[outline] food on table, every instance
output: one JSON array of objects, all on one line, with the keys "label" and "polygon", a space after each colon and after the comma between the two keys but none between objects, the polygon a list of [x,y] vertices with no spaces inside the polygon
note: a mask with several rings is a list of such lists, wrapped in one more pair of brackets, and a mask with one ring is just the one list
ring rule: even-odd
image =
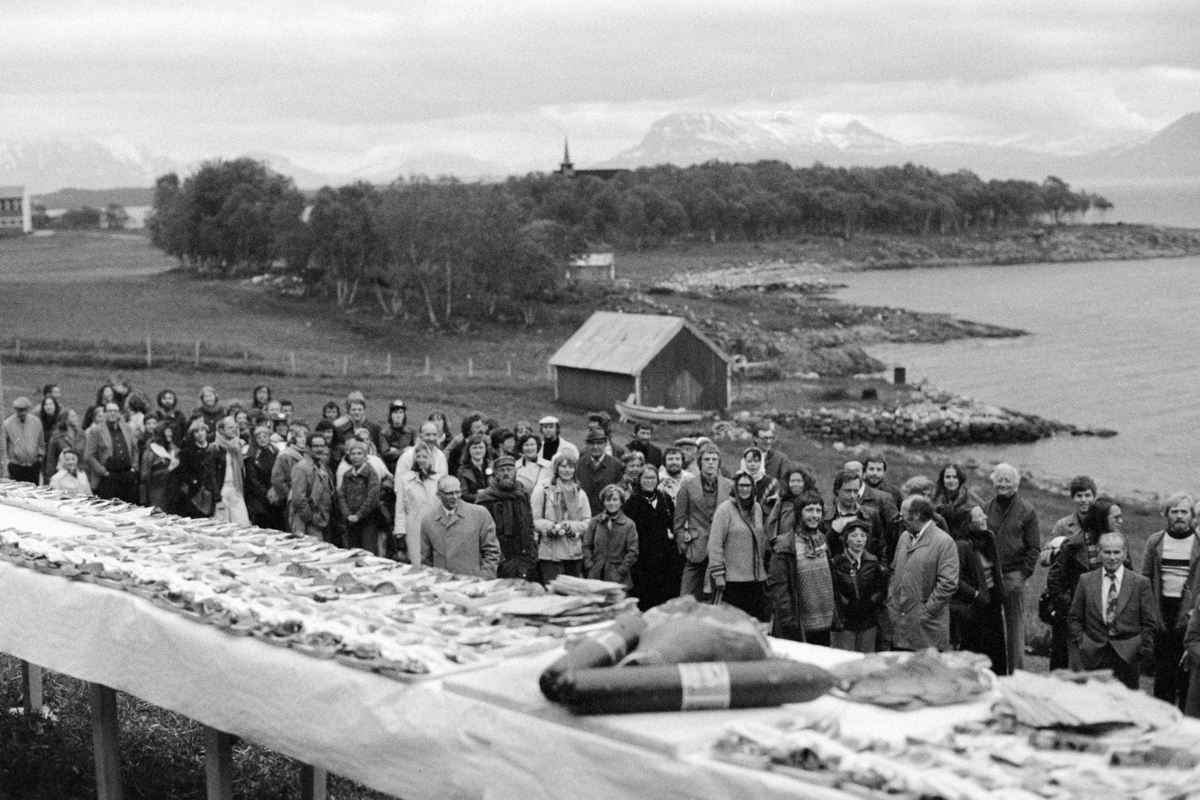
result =
[{"label": "food on table", "polygon": [[726,605],[711,606],[699,603],[694,597],[689,596],[672,600],[647,612],[645,616],[647,629],[641,636],[636,649],[623,660],[622,665],[673,664],[691,662],[749,661],[773,658],[773,653],[769,643],[755,619],[739,609]]},{"label": "food on table", "polygon": [[899,710],[911,710],[931,706],[941,706],[973,701],[992,688],[993,677],[988,668],[988,657],[967,651],[941,652],[931,648],[924,651],[912,653],[878,653],[838,665],[833,671],[837,687],[847,699],[873,704]]}]

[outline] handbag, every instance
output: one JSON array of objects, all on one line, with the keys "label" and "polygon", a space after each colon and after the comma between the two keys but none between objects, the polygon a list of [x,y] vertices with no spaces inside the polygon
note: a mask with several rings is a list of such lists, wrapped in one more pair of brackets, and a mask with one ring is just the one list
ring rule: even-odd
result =
[{"label": "handbag", "polygon": [[212,515],[215,507],[213,495],[210,489],[203,487],[189,498],[191,505],[200,513],[207,517]]},{"label": "handbag", "polygon": [[1060,599],[1050,592],[1049,586],[1042,592],[1038,602],[1038,615],[1040,620],[1046,624],[1053,626],[1065,619],[1067,611]]}]

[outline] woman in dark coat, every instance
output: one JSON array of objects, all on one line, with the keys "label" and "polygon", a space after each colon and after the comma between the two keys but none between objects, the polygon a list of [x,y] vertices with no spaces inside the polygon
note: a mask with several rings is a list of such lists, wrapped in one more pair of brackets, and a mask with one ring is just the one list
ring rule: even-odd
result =
[{"label": "woman in dark coat", "polygon": [[993,672],[999,675],[1008,674],[1007,659],[1006,630],[1002,611],[1005,592],[994,535],[987,527],[987,516],[979,506],[971,509],[967,529],[955,537],[960,564],[958,589],[951,599],[951,644],[957,648],[986,655],[991,659]]},{"label": "woman in dark coat", "polygon": [[467,502],[474,503],[479,492],[488,487],[490,468],[490,445],[487,435],[477,434],[469,437],[465,443],[463,460],[457,471],[457,476],[461,483],[462,499]]},{"label": "woman in dark coat", "polygon": [[389,407],[387,421],[380,430],[377,445],[378,454],[384,461],[390,473],[394,474],[400,457],[406,449],[416,443],[413,434],[407,427],[407,417],[406,404],[401,400],[393,400]]},{"label": "woman in dark coat", "polygon": [[159,425],[149,439],[140,462],[141,478],[142,504],[160,509],[169,514],[177,513],[177,499],[179,495],[178,470],[180,463],[180,450],[174,440],[174,429],[166,425]]},{"label": "woman in dark coat", "polygon": [[178,490],[176,512],[182,516],[197,518],[207,518],[212,516],[219,498],[220,485],[215,474],[214,459],[210,456],[206,424],[202,418],[196,418],[189,424],[189,438],[181,445],[177,470]]},{"label": "woman in dark coat", "polygon": [[639,608],[644,611],[678,596],[684,564],[684,560],[673,538],[674,501],[659,489],[659,474],[655,467],[647,465],[643,469],[630,497],[624,502],[623,511],[635,525],[638,535],[639,556],[632,570],[633,593],[638,599]]},{"label": "woman in dark coat", "polygon": [[984,503],[974,489],[968,486],[966,473],[957,465],[952,463],[944,466],[939,473],[933,498],[936,513],[941,515],[948,526],[944,529],[953,537],[958,538],[964,535],[970,526],[973,506],[983,507]]},{"label": "woman in dark coat", "polygon": [[251,522],[258,527],[280,530],[286,530],[281,505],[272,504],[267,497],[271,487],[271,477],[278,452],[271,442],[271,432],[268,427],[260,426],[254,430],[252,443],[244,464],[245,472],[244,477],[245,499]]},{"label": "woman in dark coat", "polygon": [[773,619],[772,634],[777,637],[827,646],[831,643],[831,631],[838,621],[830,560],[831,555],[824,523],[824,504],[819,494],[809,492],[778,502],[766,525],[769,553],[766,589]]}]

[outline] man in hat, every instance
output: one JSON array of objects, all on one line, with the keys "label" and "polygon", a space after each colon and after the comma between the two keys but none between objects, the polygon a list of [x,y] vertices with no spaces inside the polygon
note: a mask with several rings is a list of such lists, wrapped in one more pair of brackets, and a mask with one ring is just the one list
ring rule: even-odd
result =
[{"label": "man in hat", "polygon": [[534,524],[531,505],[529,496],[516,478],[516,461],[510,456],[504,453],[492,463],[493,475],[489,486],[480,491],[475,503],[487,510],[492,517],[501,553],[496,575],[500,578],[521,578],[527,580],[536,580],[537,564],[537,546],[534,535]]},{"label": "man in hat", "polygon": [[624,473],[624,468],[621,462],[607,452],[608,438],[601,430],[595,429],[586,436],[587,454],[579,460],[575,479],[587,496],[591,509],[602,509],[603,505],[600,499],[600,493],[607,485],[619,483]]},{"label": "man in hat", "polygon": [[578,448],[560,437],[560,421],[556,416],[548,415],[539,420],[539,425],[542,437],[542,445],[540,457],[549,462],[561,451],[571,454],[578,461],[580,457]]},{"label": "man in hat", "polygon": [[697,459],[698,444],[695,438],[686,436],[676,439],[673,446],[680,451],[683,462],[683,469],[685,473],[694,475],[699,473],[699,465]]},{"label": "man in hat", "polygon": [[34,483],[38,482],[41,471],[41,461],[45,454],[45,442],[42,425],[37,416],[29,413],[32,405],[28,397],[20,396],[13,401],[14,413],[3,421],[3,435],[0,439],[0,466],[7,466],[7,476],[13,480]]}]

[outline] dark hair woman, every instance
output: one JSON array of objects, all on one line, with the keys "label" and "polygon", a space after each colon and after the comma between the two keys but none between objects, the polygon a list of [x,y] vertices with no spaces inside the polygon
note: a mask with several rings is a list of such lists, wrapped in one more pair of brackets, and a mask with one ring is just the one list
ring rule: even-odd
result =
[{"label": "dark hair woman", "polygon": [[638,598],[638,606],[643,611],[663,603],[679,594],[684,563],[684,559],[673,539],[674,501],[659,488],[659,470],[649,463],[643,468],[637,481],[633,483],[632,492],[622,508],[635,526],[638,534],[638,558],[632,569],[633,595]]},{"label": "dark hair woman", "polygon": [[186,440],[180,444],[179,465],[177,469],[178,493],[176,500],[178,515],[196,518],[207,518],[213,515],[220,488],[216,483],[213,460],[209,454],[208,429],[202,418],[195,418],[189,425]]},{"label": "dark hair woman", "polygon": [[268,426],[260,425],[254,429],[249,450],[244,463],[245,470],[244,477],[245,499],[251,522],[258,527],[280,530],[286,530],[284,517],[282,511],[282,505],[271,503],[268,496],[271,488],[271,476],[279,452],[271,442],[271,430]]},{"label": "dark hair woman", "polygon": [[1008,674],[1006,632],[1002,610],[1005,591],[994,532],[989,531],[987,516],[981,506],[974,505],[969,509],[967,526],[960,532],[954,535],[960,564],[958,587],[950,602],[951,632],[951,643],[960,649],[986,654],[991,660],[991,668],[998,675]]},{"label": "dark hair woman", "polygon": [[268,385],[263,384],[254,387],[251,404],[251,408],[265,412],[268,405],[272,398],[272,391]]},{"label": "dark hair woman", "polygon": [[945,465],[939,472],[933,497],[936,513],[941,515],[947,524],[947,532],[956,539],[967,534],[971,522],[971,509],[976,506],[982,508],[985,504],[974,489],[968,486],[967,475],[959,465],[951,463]]},{"label": "dark hair woman", "polygon": [[467,502],[474,503],[479,492],[487,487],[490,473],[490,453],[488,437],[484,434],[476,434],[469,437],[465,443],[463,460],[457,471],[457,475],[462,485],[462,499]]},{"label": "dark hair woman", "polygon": [[109,402],[117,402],[116,398],[116,394],[111,384],[104,384],[97,391],[95,403],[86,410],[84,416],[82,423],[82,428],[85,432],[92,425],[96,418],[97,412],[103,419],[103,408]]},{"label": "dark hair woman", "polygon": [[830,561],[831,555],[824,522],[824,501],[817,492],[805,492],[793,497],[789,491],[787,500],[781,499],[777,506],[778,514],[772,514],[767,525],[767,536],[770,541],[770,560],[766,585],[774,620],[772,634],[778,637],[827,646],[831,643],[830,634],[838,617],[833,585],[833,573]]},{"label": "dark hair woman", "polygon": [[43,459],[42,469],[43,483],[48,483],[49,478],[57,471],[57,462],[51,462],[48,456],[49,444],[60,419],[65,415],[58,401],[51,395],[45,395],[38,408],[37,416],[42,425],[43,447],[43,452],[48,454]]},{"label": "dark hair woman", "polygon": [[179,488],[177,471],[180,465],[180,447],[174,440],[174,429],[166,425],[159,425],[148,442],[141,461],[142,503],[170,514],[177,513],[177,500]]}]

